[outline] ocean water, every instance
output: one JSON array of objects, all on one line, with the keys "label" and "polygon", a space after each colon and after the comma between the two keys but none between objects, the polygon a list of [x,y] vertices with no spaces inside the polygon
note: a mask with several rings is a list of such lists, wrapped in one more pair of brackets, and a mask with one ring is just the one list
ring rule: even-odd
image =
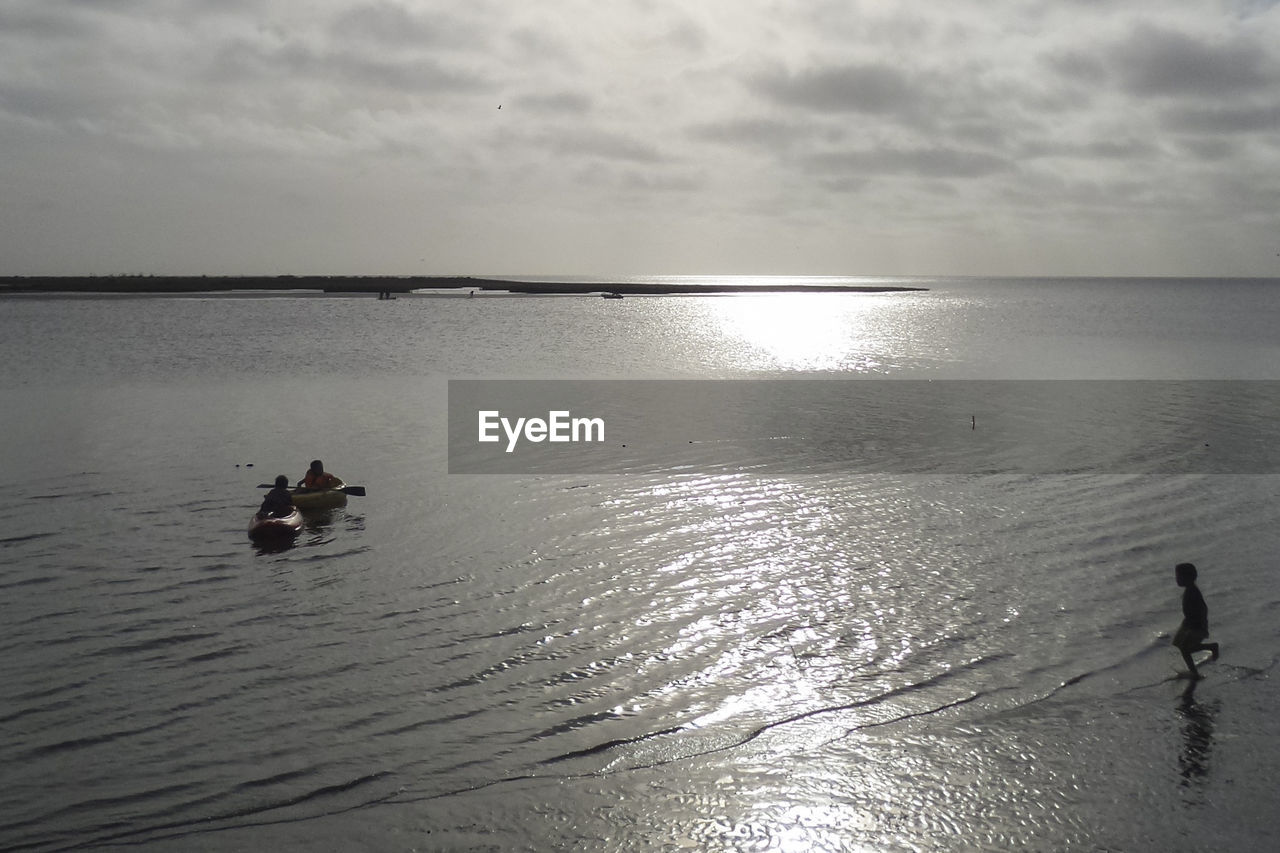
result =
[{"label": "ocean water", "polygon": [[[1272,850],[1280,837],[1271,782],[1279,768],[1276,473],[1219,473],[1195,456],[1269,448],[1272,399],[1207,412],[1182,404],[1184,384],[1280,380],[1280,281],[923,279],[919,293],[600,298],[412,295],[393,300],[315,296],[0,298],[0,684],[0,849],[303,850]],[[1005,440],[996,469],[938,474],[850,466],[836,453],[791,453],[784,432],[738,456],[713,439],[633,470],[522,475],[449,475],[448,379],[797,379],[879,380],[1116,380],[1161,398],[1120,417],[1132,448],[1175,434],[1188,446],[1150,466],[1040,466],[1023,438]],[[296,479],[315,456],[368,495],[315,515],[292,547],[259,549],[244,534],[264,483],[280,472]],[[1168,639],[1181,618],[1172,565],[1195,561],[1223,659],[1204,666],[1204,681],[1182,679]],[[1086,400],[1072,423],[1085,433],[1119,416]],[[727,418],[701,421],[702,435],[736,440]]]}]

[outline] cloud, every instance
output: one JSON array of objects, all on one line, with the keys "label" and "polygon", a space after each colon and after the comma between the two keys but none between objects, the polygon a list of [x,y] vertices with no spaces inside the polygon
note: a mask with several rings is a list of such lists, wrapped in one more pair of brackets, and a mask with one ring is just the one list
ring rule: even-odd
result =
[{"label": "cloud", "polygon": [[291,40],[276,44],[267,44],[260,40],[239,40],[226,45],[211,62],[212,78],[220,82],[247,85],[300,87],[315,82],[389,94],[434,94],[471,93],[494,88],[482,71],[424,54],[409,56],[389,57],[373,52],[356,51],[343,44],[312,45],[300,40]]},{"label": "cloud", "polygon": [[[570,272],[574,262],[546,247],[586,245],[579,232],[652,235],[652,270],[661,264],[665,233],[697,234],[709,268],[725,269],[773,244],[804,245],[811,271],[948,271],[948,248],[965,241],[968,259],[983,254],[973,235],[1022,232],[1028,221],[1107,238],[1136,216],[1195,234],[1194,223],[1240,210],[1261,240],[1280,230],[1280,211],[1268,219],[1265,203],[1280,186],[1280,8],[1254,0],[1172,5],[1154,0],[958,0],[925,8],[876,0],[809,0],[799,3],[549,0],[530,3],[436,0],[115,0],[8,0],[0,5],[0,221],[48,232],[48,246],[112,246],[141,270],[157,245],[171,258],[179,221],[157,210],[204,209],[203,222],[235,221],[237,205],[251,205],[267,223],[328,213],[339,232],[301,252],[292,240],[263,240],[259,258],[281,270],[343,261],[341,246],[371,246],[361,257],[418,260],[427,249],[393,242],[421,227],[461,269],[492,263],[486,240],[459,238],[456,222],[506,235],[503,263],[535,273],[546,263]],[[0,257],[25,270],[97,271],[89,251],[60,254],[0,232]],[[848,233],[857,224],[913,249],[908,255],[849,254]],[[1086,253],[1075,270],[1112,264],[1158,272],[1159,255]],[[1058,263],[1048,237],[1031,239],[1016,260],[992,247],[989,270],[1013,271],[1040,247]],[[96,222],[122,222],[121,197],[130,198],[128,226],[95,233]],[[217,272],[211,247],[191,271]],[[627,245],[624,258],[647,260],[645,245]]]},{"label": "cloud", "polygon": [[381,50],[406,50],[412,52],[431,50],[459,50],[464,46],[483,44],[483,34],[473,23],[442,10],[433,10],[430,14],[414,11],[402,4],[381,0],[381,2],[364,3],[339,11],[328,24],[329,35],[335,42],[363,44]]},{"label": "cloud", "polygon": [[570,158],[596,158],[646,164],[657,164],[667,160],[658,147],[646,140],[626,135],[583,128],[562,128],[547,133],[535,141],[555,156]]},{"label": "cloud", "polygon": [[804,120],[786,120],[765,116],[750,118],[739,118],[703,123],[695,123],[687,129],[689,136],[697,140],[726,145],[733,148],[780,154],[818,142],[836,143],[844,139],[844,133],[838,128],[826,123]]},{"label": "cloud", "polygon": [[97,34],[98,28],[83,17],[73,17],[62,14],[51,4],[28,5],[19,3],[10,3],[0,7],[0,33],[4,33],[7,40],[14,42],[35,39],[46,41],[51,40],[92,37]]},{"label": "cloud", "polygon": [[584,116],[592,110],[594,102],[590,96],[581,92],[559,91],[557,92],[534,93],[517,97],[514,104],[517,109],[525,109],[540,113],[561,115]]},{"label": "cloud", "polygon": [[1280,131],[1280,101],[1236,104],[1180,106],[1161,113],[1162,123],[1170,130],[1186,133],[1224,135],[1274,133]]},{"label": "cloud", "polygon": [[827,112],[907,116],[915,113],[930,100],[926,87],[900,70],[887,64],[865,64],[812,68],[800,72],[772,71],[761,75],[750,83],[755,92],[781,105]]},{"label": "cloud", "polygon": [[938,146],[921,148],[886,148],[832,152],[813,155],[805,159],[805,165],[814,172],[824,175],[862,177],[880,175],[910,176],[917,178],[953,178],[957,179],[985,177],[1009,170],[1012,164],[1004,158],[985,152]]},{"label": "cloud", "polygon": [[1108,82],[1109,72],[1103,60],[1099,57],[1080,50],[1073,50],[1046,56],[1043,61],[1044,66],[1059,77],[1077,84],[1092,86],[1101,86]]},{"label": "cloud", "polygon": [[1142,24],[1114,51],[1113,60],[1121,85],[1128,91],[1139,96],[1179,96],[1220,97],[1255,93],[1276,85],[1277,79],[1272,61],[1267,52],[1253,38],[1239,34],[1224,38],[1197,36],[1151,24]]}]

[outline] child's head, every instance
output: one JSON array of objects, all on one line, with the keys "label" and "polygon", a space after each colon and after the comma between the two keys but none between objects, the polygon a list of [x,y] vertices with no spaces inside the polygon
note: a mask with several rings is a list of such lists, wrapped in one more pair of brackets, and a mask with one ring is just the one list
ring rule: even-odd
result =
[{"label": "child's head", "polygon": [[1176,565],[1175,570],[1175,577],[1178,586],[1187,586],[1194,583],[1197,577],[1197,570],[1193,563],[1181,563]]},{"label": "child's head", "polygon": [[282,474],[276,476],[274,483],[275,487],[280,488],[287,488],[289,484],[288,477]]}]

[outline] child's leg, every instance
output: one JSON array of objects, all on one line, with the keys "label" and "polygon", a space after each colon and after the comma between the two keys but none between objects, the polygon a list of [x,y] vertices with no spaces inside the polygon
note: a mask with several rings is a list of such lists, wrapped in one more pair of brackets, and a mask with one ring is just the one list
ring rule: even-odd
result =
[{"label": "child's leg", "polygon": [[1191,650],[1185,646],[1180,646],[1179,648],[1190,676],[1194,679],[1199,679],[1200,676],[1191,655]]}]

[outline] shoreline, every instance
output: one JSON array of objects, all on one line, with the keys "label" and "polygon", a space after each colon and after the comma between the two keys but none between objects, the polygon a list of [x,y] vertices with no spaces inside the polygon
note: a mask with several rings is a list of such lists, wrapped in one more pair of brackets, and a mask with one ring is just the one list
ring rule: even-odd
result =
[{"label": "shoreline", "polygon": [[154,294],[209,293],[236,291],[317,291],[334,294],[408,294],[418,290],[461,290],[556,295],[669,295],[743,293],[867,293],[927,291],[925,287],[903,285],[805,284],[715,284],[672,282],[602,282],[526,281],[456,276],[52,276],[0,277],[0,294],[111,293]]}]

